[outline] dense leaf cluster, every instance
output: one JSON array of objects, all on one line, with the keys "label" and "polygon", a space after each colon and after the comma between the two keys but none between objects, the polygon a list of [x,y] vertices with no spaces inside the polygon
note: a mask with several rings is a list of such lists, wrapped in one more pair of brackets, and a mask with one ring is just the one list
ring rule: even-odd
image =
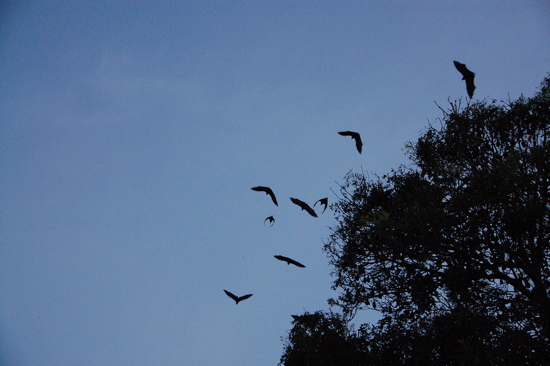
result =
[{"label": "dense leaf cluster", "polygon": [[[331,302],[343,308],[344,318],[320,313],[319,323],[331,320],[333,326],[307,333],[296,323],[291,331],[281,363],[287,366],[296,365],[355,364],[346,362],[340,363],[305,362],[299,355],[307,355],[315,349],[327,358],[334,351],[329,346],[320,348],[320,336],[335,331],[338,336],[338,350],[344,350],[360,365],[475,365],[547,364],[550,354],[550,78],[546,78],[536,96],[503,103],[481,101],[463,106],[456,102],[443,112],[439,128],[429,127],[417,141],[408,145],[412,166],[400,168],[376,180],[367,180],[363,174],[348,174],[341,189],[342,198],[332,206],[338,220],[325,247],[333,266],[334,289],[340,291],[339,297]],[[348,322],[359,309],[381,310],[382,318],[377,324],[361,326],[357,332],[348,328]]]},{"label": "dense leaf cluster", "polygon": [[341,365],[358,366],[363,365],[363,353],[361,349],[362,340],[348,324],[342,316],[334,313],[325,313],[318,311],[314,313],[306,313],[300,316],[294,316],[293,327],[288,335],[286,343],[287,350],[280,360],[282,365]]}]

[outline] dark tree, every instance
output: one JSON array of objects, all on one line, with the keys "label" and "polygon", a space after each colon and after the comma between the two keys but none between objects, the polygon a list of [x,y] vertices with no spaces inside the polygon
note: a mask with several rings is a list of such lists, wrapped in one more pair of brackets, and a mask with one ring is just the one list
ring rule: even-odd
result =
[{"label": "dark tree", "polygon": [[299,316],[293,315],[293,328],[289,331],[285,344],[285,352],[281,358],[280,365],[291,366],[333,366],[337,365],[356,366],[362,365],[363,352],[361,350],[362,341],[339,314],[318,312],[312,313],[306,313]]},{"label": "dark tree", "polygon": [[417,142],[407,145],[413,165],[395,170],[386,176],[371,181],[361,174],[349,174],[341,190],[342,198],[331,206],[338,218],[324,249],[330,257],[335,279],[333,288],[340,291],[339,298],[330,302],[341,307],[346,320],[351,319],[357,310],[378,309],[383,317],[378,323],[363,325],[357,334],[363,340],[361,351],[367,365],[494,365],[547,365],[550,354],[550,77],[544,80],[540,91],[532,98],[521,98],[501,105],[494,101],[469,104],[451,103],[450,110],[444,110],[440,128],[430,126]]}]

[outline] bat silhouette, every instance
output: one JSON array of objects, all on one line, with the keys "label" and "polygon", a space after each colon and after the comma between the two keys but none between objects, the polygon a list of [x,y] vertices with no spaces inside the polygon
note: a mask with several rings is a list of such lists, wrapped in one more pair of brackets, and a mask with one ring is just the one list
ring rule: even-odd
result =
[{"label": "bat silhouette", "polygon": [[261,186],[257,186],[257,187],[250,188],[255,191],[264,192],[269,195],[272,199],[275,205],[278,206],[278,204],[275,196],[272,190],[268,187]]},{"label": "bat silhouette", "polygon": [[337,133],[343,136],[349,136],[353,138],[351,139],[354,139],[356,143],[356,147],[359,153],[361,154],[362,150],[363,142],[362,144],[361,138],[359,133],[350,131],[343,131]]},{"label": "bat silhouette", "polygon": [[287,265],[292,264],[298,267],[304,268],[306,267],[302,264],[290,258],[283,256],[279,255],[275,255],[274,257],[279,260],[286,262],[287,262]]},{"label": "bat silhouette", "polygon": [[271,224],[270,226],[274,226],[273,225],[275,221],[274,217],[272,216],[267,217],[264,221],[264,225],[265,227],[265,223],[268,219]]},{"label": "bat silhouette", "polygon": [[324,213],[327,208],[328,204],[328,197],[322,199],[320,199],[316,202],[315,203],[313,207],[315,207],[316,204],[319,203],[322,205],[324,205],[324,209],[322,213]]},{"label": "bat silhouette", "polygon": [[299,206],[302,210],[306,210],[308,213],[314,217],[318,217],[314,210],[306,203],[298,199],[294,198],[290,198],[291,201],[295,204]]},{"label": "bat silhouette", "polygon": [[474,93],[474,91],[476,88],[474,84],[474,80],[475,74],[467,68],[465,64],[455,61],[453,61],[456,68],[462,75],[463,76],[462,80],[465,80],[466,84],[467,92],[470,98],[472,98]]},{"label": "bat silhouette", "polygon": [[245,295],[239,297],[228,291],[224,289],[224,292],[238,304],[241,301],[249,298],[254,295],[253,294],[249,294]]}]

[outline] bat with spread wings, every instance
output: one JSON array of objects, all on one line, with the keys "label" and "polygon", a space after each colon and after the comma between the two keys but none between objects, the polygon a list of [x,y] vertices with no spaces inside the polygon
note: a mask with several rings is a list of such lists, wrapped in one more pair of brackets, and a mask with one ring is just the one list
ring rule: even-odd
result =
[{"label": "bat with spread wings", "polygon": [[252,295],[253,297],[253,294],[249,294],[245,295],[239,297],[228,291],[224,289],[224,291],[226,294],[228,296],[233,299],[236,303],[237,304],[241,301],[250,298]]},{"label": "bat with spread wings", "polygon": [[473,97],[474,91],[476,88],[474,84],[474,80],[475,74],[467,68],[465,64],[455,61],[453,61],[456,68],[462,75],[463,76],[462,80],[465,80],[468,95],[471,99]]},{"label": "bat with spread wings", "polygon": [[299,206],[303,210],[307,211],[310,215],[314,217],[318,217],[314,210],[306,203],[298,199],[294,198],[290,198],[291,201],[295,204]]},{"label": "bat with spread wings", "polygon": [[275,221],[274,217],[272,216],[267,217],[264,221],[264,225],[265,227],[265,222],[269,220],[270,224],[271,223],[270,227],[273,226],[273,225]]},{"label": "bat with spread wings", "polygon": [[322,199],[320,199],[316,202],[315,203],[313,207],[315,207],[316,204],[319,203],[322,205],[324,205],[324,209],[322,213],[324,213],[327,208],[328,204],[328,197]]},{"label": "bat with spread wings", "polygon": [[359,133],[351,131],[342,131],[337,133],[343,136],[349,136],[353,138],[351,139],[354,139],[356,143],[356,147],[359,153],[361,154],[362,150],[363,142],[362,144],[361,138]]},{"label": "bat with spread wings", "polygon": [[257,186],[257,187],[250,188],[255,191],[264,192],[271,197],[272,200],[277,207],[278,205],[277,200],[271,188],[262,186]]},{"label": "bat with spread wings", "polygon": [[275,258],[281,261],[287,262],[288,266],[290,264],[292,264],[298,267],[304,268],[306,267],[302,264],[290,258],[280,255],[274,255]]}]

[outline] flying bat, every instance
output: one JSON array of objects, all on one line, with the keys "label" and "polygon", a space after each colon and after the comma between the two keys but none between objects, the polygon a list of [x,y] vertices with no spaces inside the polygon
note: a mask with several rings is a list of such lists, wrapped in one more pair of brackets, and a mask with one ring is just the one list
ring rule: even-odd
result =
[{"label": "flying bat", "polygon": [[228,291],[224,289],[224,292],[238,304],[241,301],[249,298],[254,295],[253,294],[249,294],[245,295],[239,297]]},{"label": "flying bat", "polygon": [[269,222],[272,224],[269,226],[273,226],[273,225],[275,221],[274,217],[272,216],[267,217],[264,221],[264,225],[265,227],[265,222],[269,220]]},{"label": "flying bat", "polygon": [[350,131],[343,131],[337,133],[343,136],[349,136],[353,138],[351,139],[354,139],[356,143],[356,147],[359,153],[361,154],[362,150],[363,142],[362,144],[361,138],[359,133]]},{"label": "flying bat", "polygon": [[294,198],[290,198],[291,201],[295,204],[299,206],[302,210],[306,210],[310,215],[314,217],[318,217],[314,210],[306,203],[298,199]]},{"label": "flying bat", "polygon": [[328,197],[322,199],[320,199],[316,202],[315,203],[313,207],[315,207],[316,204],[319,203],[322,205],[324,205],[324,209],[322,213],[324,213],[327,208],[328,204]]},{"label": "flying bat", "polygon": [[286,262],[287,262],[287,265],[292,264],[298,267],[304,268],[306,267],[302,264],[290,258],[283,256],[279,255],[275,255],[274,257],[279,260]]},{"label": "flying bat", "polygon": [[453,61],[456,68],[462,75],[463,76],[462,80],[465,80],[466,84],[467,92],[470,98],[472,98],[474,93],[474,91],[476,88],[474,84],[474,80],[475,74],[467,68],[465,64],[455,61]]},{"label": "flying bat", "polygon": [[275,205],[278,206],[278,204],[275,196],[272,190],[268,187],[261,186],[257,186],[257,187],[250,188],[255,191],[264,192],[269,195],[272,199]]}]

